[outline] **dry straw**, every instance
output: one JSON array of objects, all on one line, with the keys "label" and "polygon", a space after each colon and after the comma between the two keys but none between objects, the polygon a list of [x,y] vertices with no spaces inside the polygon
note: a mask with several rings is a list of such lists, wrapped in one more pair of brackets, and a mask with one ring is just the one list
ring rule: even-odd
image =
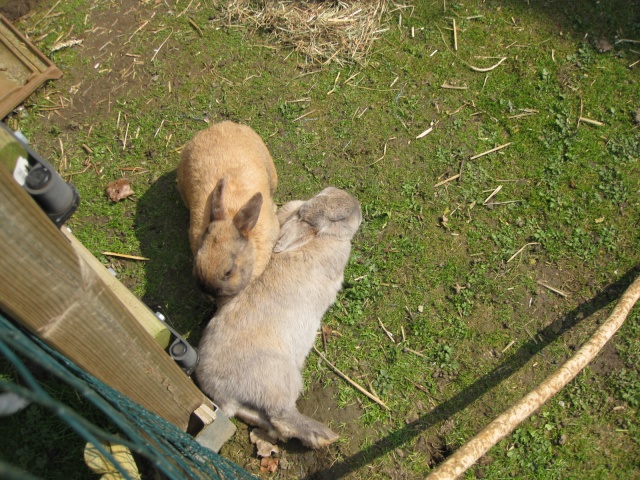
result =
[{"label": "dry straw", "polygon": [[303,55],[307,63],[324,63],[335,62],[342,65],[347,63],[366,64],[372,44],[388,29],[383,25],[391,6],[395,8],[393,4],[384,0],[366,0],[319,2],[299,0],[279,1],[257,0],[232,0],[226,4],[227,21],[231,24],[241,24],[251,29],[268,31],[272,36],[274,44],[292,48]]}]

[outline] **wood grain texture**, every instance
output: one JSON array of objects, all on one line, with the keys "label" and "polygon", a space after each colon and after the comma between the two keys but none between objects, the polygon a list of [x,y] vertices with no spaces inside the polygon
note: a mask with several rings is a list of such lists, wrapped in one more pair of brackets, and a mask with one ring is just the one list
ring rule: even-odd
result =
[{"label": "wood grain texture", "polygon": [[163,349],[168,347],[171,337],[171,333],[166,327],[153,313],[150,309],[135,296],[132,292],[107,270],[103,264],[74,236],[72,232],[65,227],[60,230],[69,241],[71,245],[81,258],[86,261],[87,266],[91,267],[98,276],[102,279],[105,284],[120,300],[127,309],[129,309],[132,315],[156,341]]},{"label": "wood grain texture", "polygon": [[47,343],[91,374],[183,430],[187,429],[192,412],[201,405],[211,403],[164,351],[134,317],[132,313],[87,263],[24,190],[15,182],[5,167],[0,166],[0,308]]}]

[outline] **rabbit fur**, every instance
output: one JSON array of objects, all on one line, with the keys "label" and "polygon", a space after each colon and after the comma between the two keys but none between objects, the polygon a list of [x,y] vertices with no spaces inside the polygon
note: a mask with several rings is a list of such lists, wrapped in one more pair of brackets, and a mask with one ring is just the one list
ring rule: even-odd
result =
[{"label": "rabbit fur", "polygon": [[279,233],[279,225],[276,215],[276,207],[271,197],[277,187],[277,174],[271,155],[259,135],[249,127],[225,120],[197,133],[183,149],[177,172],[178,188],[185,205],[190,211],[189,241],[194,257],[194,276],[201,290],[219,304],[229,300],[246,286],[250,280],[259,276],[266,266]]},{"label": "rabbit fur", "polygon": [[345,191],[330,187],[307,201],[288,202],[278,211],[281,233],[270,261],[262,276],[252,282],[232,300],[221,307],[206,327],[199,345],[200,361],[195,373],[200,388],[228,415],[265,430],[273,437],[283,440],[297,438],[308,447],[319,448],[337,440],[338,436],[326,426],[300,413],[295,405],[303,385],[301,372],[306,358],[314,342],[324,314],[334,302],[343,282],[343,273],[350,255],[352,239],[359,227],[362,216],[359,202]]}]

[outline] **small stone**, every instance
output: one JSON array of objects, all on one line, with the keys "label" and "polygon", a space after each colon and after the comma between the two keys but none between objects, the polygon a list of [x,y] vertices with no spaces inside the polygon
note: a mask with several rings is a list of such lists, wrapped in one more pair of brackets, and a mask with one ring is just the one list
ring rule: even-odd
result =
[{"label": "small stone", "polygon": [[598,52],[603,53],[607,52],[613,49],[613,46],[606,38],[602,37],[595,42],[595,46],[598,51]]}]

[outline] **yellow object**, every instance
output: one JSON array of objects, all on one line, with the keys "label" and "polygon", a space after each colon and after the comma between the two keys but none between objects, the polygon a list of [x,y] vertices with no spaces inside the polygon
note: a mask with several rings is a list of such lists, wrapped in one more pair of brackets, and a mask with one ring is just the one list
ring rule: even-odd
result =
[{"label": "yellow object", "polygon": [[[89,468],[95,473],[101,475],[101,480],[124,480],[125,478],[115,466],[91,443],[87,443],[84,452],[84,459]],[[110,442],[102,445],[106,450],[110,452],[118,463],[122,470],[126,472],[132,480],[142,480],[134,459],[130,451],[126,446]]]}]

